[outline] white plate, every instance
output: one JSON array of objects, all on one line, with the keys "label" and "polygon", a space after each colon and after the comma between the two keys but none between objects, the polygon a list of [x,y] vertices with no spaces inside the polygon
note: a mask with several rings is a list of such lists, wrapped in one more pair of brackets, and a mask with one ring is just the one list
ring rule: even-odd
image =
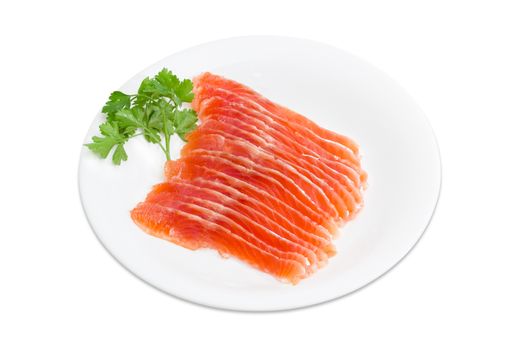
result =
[{"label": "white plate", "polygon": [[[305,115],[327,128],[351,137],[362,146],[363,166],[369,174],[369,187],[365,194],[365,207],[355,220],[345,226],[336,242],[338,253],[325,268],[295,286],[284,284],[234,259],[223,259],[213,250],[190,251],[143,233],[130,219],[129,211],[146,196],[152,185],[162,181],[163,155],[157,146],[135,138],[127,145],[129,160],[117,168],[108,160],[101,160],[85,148],[81,152],[79,168],[80,195],[86,215],[94,231],[107,250],[128,270],[151,285],[174,296],[197,303],[223,309],[265,311],[291,309],[320,303],[345,295],[366,285],[388,271],[410,251],[429,224],[439,196],[441,179],[439,151],[433,132],[422,111],[400,86],[377,69],[344,51],[322,44],[306,40],[277,37],[244,37],[218,41],[191,48],[164,59],[137,75],[121,87],[122,91],[133,92],[145,76],[153,75],[163,67],[167,67],[181,77],[191,77],[204,71],[210,71],[244,83],[271,99]],[[97,126],[103,118],[99,113],[91,126],[85,142],[98,132]],[[182,144],[174,140],[173,154],[177,154]]]}]

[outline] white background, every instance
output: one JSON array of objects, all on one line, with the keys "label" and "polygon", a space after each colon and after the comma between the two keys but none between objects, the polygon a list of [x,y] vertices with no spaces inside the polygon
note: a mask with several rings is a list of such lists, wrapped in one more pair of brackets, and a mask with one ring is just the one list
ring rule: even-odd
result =
[{"label": "white background", "polygon": [[[355,3],[344,1],[165,1],[103,2],[20,1],[0,4],[1,179],[0,184],[0,349],[143,349],[190,348],[265,349],[274,348],[437,349],[450,348],[523,349],[525,345],[525,164],[525,12],[521,1],[370,1]],[[305,37],[336,45],[367,60],[398,80],[420,104],[434,127],[442,152],[443,182],[441,198],[433,221],[420,243],[399,266],[379,280],[353,295],[316,307],[284,313],[255,314],[235,313],[208,309],[172,298],[139,281],[115,262],[96,240],[84,217],[78,197],[76,173],[79,150],[88,126],[110,91],[153,62],[189,46],[221,38],[254,34],[270,34]]]}]

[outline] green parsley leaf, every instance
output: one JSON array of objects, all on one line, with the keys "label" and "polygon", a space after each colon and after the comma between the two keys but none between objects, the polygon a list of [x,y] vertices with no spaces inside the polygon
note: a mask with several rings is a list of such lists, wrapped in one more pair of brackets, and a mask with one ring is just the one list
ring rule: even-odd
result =
[{"label": "green parsley leaf", "polygon": [[158,106],[151,106],[150,109],[149,115],[149,119],[147,124],[148,128],[160,131],[163,129],[163,120],[162,115]]},{"label": "green parsley leaf", "polygon": [[124,149],[123,144],[118,144],[113,154],[112,161],[115,165],[120,165],[122,161],[126,161],[128,158],[127,154]]},{"label": "green parsley leaf", "polygon": [[139,128],[144,126],[143,122],[144,118],[144,110],[136,107],[132,109],[124,109],[119,111],[115,113],[114,119],[118,124],[120,128],[129,128],[127,127]]},{"label": "green parsley leaf", "polygon": [[190,109],[185,109],[181,110],[177,110],[175,113],[175,119],[176,131],[179,136],[182,140],[186,141],[186,136],[189,132],[193,131],[196,127],[196,123],[198,119],[195,111]]},{"label": "green parsley leaf", "polygon": [[179,86],[180,82],[178,78],[171,71],[166,68],[164,68],[155,76],[155,80],[159,83],[161,87],[167,91],[171,92],[175,92],[176,90]]},{"label": "green parsley leaf", "polygon": [[193,91],[192,93],[193,85],[193,84],[191,80],[187,79],[184,79],[175,90],[177,97],[183,102],[190,102],[193,100],[194,96]]},{"label": "green parsley leaf", "polygon": [[99,126],[99,129],[102,135],[103,135],[117,139],[119,138],[119,131],[118,126],[114,121],[113,123],[109,122],[105,122]]},{"label": "green parsley leaf", "polygon": [[131,96],[119,91],[113,91],[110,96],[104,107],[102,108],[102,112],[109,116],[113,116],[116,112],[124,108],[129,108],[131,101]]},{"label": "green parsley leaf", "polygon": [[151,101],[151,97],[152,93],[151,92],[149,92],[154,90],[153,85],[153,80],[152,80],[148,77],[146,77],[141,83],[138,90],[137,96],[134,102],[134,105],[139,107],[143,107],[147,104],[146,103]]},{"label": "green parsley leaf", "polygon": [[107,158],[107,157],[115,145],[122,145],[127,139],[119,133],[118,126],[109,122],[105,122],[99,126],[100,131],[103,137],[95,136],[92,137],[92,143],[85,145],[92,151],[103,158]]},{"label": "green parsley leaf", "polygon": [[116,140],[110,137],[105,137],[93,136],[92,139],[93,143],[86,144],[87,147],[96,154],[103,158],[106,158],[110,152],[113,147],[117,144]]}]

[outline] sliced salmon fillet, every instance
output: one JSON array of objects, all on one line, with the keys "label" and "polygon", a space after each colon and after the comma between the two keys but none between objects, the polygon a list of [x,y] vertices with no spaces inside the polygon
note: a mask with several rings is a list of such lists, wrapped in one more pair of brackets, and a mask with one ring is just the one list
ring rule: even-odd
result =
[{"label": "sliced salmon fillet", "polygon": [[[246,131],[240,136],[252,142],[255,137],[258,137],[258,146],[262,143],[270,146],[274,152],[285,152],[298,157],[303,161],[312,162],[322,169],[323,173],[328,173],[339,178],[339,181],[347,182],[350,181],[354,184],[347,190],[351,190],[356,197],[357,203],[360,203],[362,199],[359,193],[363,188],[366,181],[366,173],[357,165],[350,166],[334,160],[324,158],[303,145],[304,139],[295,140],[284,133],[270,128],[266,125],[256,118],[249,117],[237,111],[221,109],[216,113],[210,115],[202,113],[205,117],[204,126],[210,119],[217,120],[222,126],[222,131],[231,130],[232,125]],[[341,179],[339,176],[345,176],[349,180]]]},{"label": "sliced salmon fillet", "polygon": [[360,162],[355,155],[348,159],[341,158],[340,155],[335,155],[327,151],[307,137],[300,133],[287,129],[267,116],[259,114],[257,112],[238,104],[233,104],[222,98],[212,97],[205,102],[201,108],[200,119],[205,120],[210,116],[220,115],[238,119],[258,127],[261,132],[271,141],[278,142],[284,146],[293,149],[298,155],[306,155],[320,159],[335,170],[347,174],[354,174],[359,178],[359,182],[366,182],[366,173],[360,168]]},{"label": "sliced salmon fillet", "polygon": [[244,114],[249,117],[257,119],[266,124],[268,128],[273,128],[285,134],[293,134],[295,139],[300,140],[309,148],[313,151],[326,157],[346,163],[356,163],[357,161],[355,154],[347,148],[339,144],[334,144],[320,137],[304,126],[285,122],[280,118],[275,117],[275,115],[264,110],[258,109],[255,104],[247,102],[245,99],[234,99],[233,95],[220,89],[210,88],[202,91],[213,95],[208,99],[204,99],[199,106],[200,111],[202,112],[203,118],[210,113],[216,108],[221,108],[221,113],[231,110]]},{"label": "sliced salmon fillet", "polygon": [[[292,168],[291,172],[296,172],[310,181],[317,187],[321,189],[324,194],[330,201],[344,221],[347,221],[351,215],[355,215],[359,208],[355,202],[361,202],[360,193],[348,179],[328,168],[323,164],[319,164],[319,159],[315,158],[305,159],[283,147],[278,147],[273,143],[268,142],[254,132],[245,131],[251,125],[242,125],[242,129],[236,125],[243,123],[238,120],[224,118],[222,123],[209,117],[201,126],[198,131],[206,130],[206,135],[210,136],[214,135],[221,136],[226,140],[231,142],[235,142],[235,150],[251,158],[256,160],[259,155],[264,158],[271,157],[278,159],[278,162],[283,163]],[[350,188],[342,186],[340,182],[346,183]],[[358,198],[354,198],[354,192]],[[190,143],[192,138],[190,135]]]},{"label": "sliced salmon fillet", "polygon": [[256,245],[268,245],[270,250],[282,258],[286,252],[286,257],[293,259],[307,266],[309,271],[313,271],[320,264],[312,245],[307,245],[281,226],[274,221],[263,215],[257,210],[221,193],[205,187],[197,186],[191,182],[179,180],[156,185],[145,201],[173,208],[177,208],[184,203],[190,203],[216,212],[229,218],[255,236],[255,241],[248,239]]},{"label": "sliced salmon fillet", "polygon": [[194,79],[194,83],[197,93],[194,102],[194,106],[200,103],[201,100],[207,97],[200,89],[207,87],[217,87],[233,93],[239,96],[247,97],[261,106],[268,109],[278,115],[284,116],[285,118],[298,124],[306,126],[312,130],[318,135],[322,137],[345,146],[357,153],[359,148],[357,144],[349,138],[321,127],[305,117],[287,108],[272,102],[248,87],[235,81],[223,78],[223,77],[206,72]]},{"label": "sliced salmon fillet", "polygon": [[[328,239],[323,239],[327,233],[316,226],[302,225],[302,221],[293,219],[293,210],[278,203],[274,206],[272,206],[251,196],[247,195],[232,187],[219,182],[212,181],[201,178],[197,178],[192,181],[193,184],[202,188],[209,188],[229,198],[233,198],[239,203],[244,205],[248,208],[255,208],[258,210],[251,210],[250,215],[257,213],[283,229],[281,236],[300,244],[310,250],[314,251],[320,262],[325,262],[326,258],[335,254],[335,248]],[[292,215],[285,216],[277,209],[282,208],[287,213]],[[172,182],[177,180],[172,178]]]},{"label": "sliced salmon fillet", "polygon": [[[246,230],[236,219],[232,218],[231,213],[226,211],[224,206],[197,198],[178,197],[176,201],[167,197],[173,197],[164,192],[154,194],[146,200],[146,203],[153,203],[170,210],[178,210],[196,216],[220,226],[243,241],[247,242],[272,255],[279,259],[293,260],[305,267],[309,265],[306,258],[302,255],[293,251],[284,251],[275,247],[273,244],[266,244],[260,234],[267,234],[263,229],[252,224],[250,231]],[[240,215],[234,212],[234,217]],[[286,246],[282,244],[281,248]]]},{"label": "sliced salmon fillet", "polygon": [[211,248],[216,250],[223,256],[233,256],[283,281],[297,283],[325,265],[329,257],[335,254],[333,239],[339,227],[358,213],[363,203],[362,193],[366,186],[367,173],[362,169],[358,145],[350,139],[321,127],[300,114],[272,102],[253,90],[241,84],[210,73],[204,73],[194,79],[194,99],[192,104],[201,122],[182,149],[180,158],[165,164],[166,182],[156,185],[144,200],[131,213],[132,219],[146,232],[189,249]]},{"label": "sliced salmon fillet", "polygon": [[307,197],[314,209],[320,208],[330,217],[337,217],[338,213],[334,205],[320,187],[309,178],[303,175],[292,166],[279,158],[275,157],[248,143],[208,132],[207,124],[193,133],[188,139],[188,143],[182,155],[185,156],[199,150],[207,150],[217,152],[224,152],[229,155],[239,158],[251,165],[255,164],[266,169],[267,174],[274,178],[285,186],[297,189],[300,197]]},{"label": "sliced salmon fillet", "polygon": [[[263,192],[264,196],[271,200],[279,199],[283,202],[287,203],[308,220],[327,229],[330,232],[334,232],[337,228],[336,224],[328,218],[325,212],[317,210],[314,205],[307,200],[305,195],[295,188],[289,188],[271,176],[264,173],[270,171],[269,170],[243,160],[238,157],[232,156],[225,152],[218,154],[211,151],[195,150],[189,155],[176,160],[181,166],[181,173],[180,177],[186,179],[191,179],[202,175],[202,168],[212,170],[228,176],[240,182],[236,185],[244,190],[247,188],[242,184],[249,184]],[[302,195],[302,198],[297,197]]]},{"label": "sliced salmon fillet", "polygon": [[179,210],[167,208],[154,203],[142,202],[132,212],[132,218],[144,231],[152,235],[172,242],[189,249],[211,248],[216,250],[225,257],[234,256],[262,271],[270,274],[285,281],[296,283],[302,278],[306,277],[306,272],[303,266],[295,261],[287,259],[281,259],[262,249],[244,240],[225,228],[199,216],[187,213]]},{"label": "sliced salmon fillet", "polygon": [[312,130],[307,125],[293,121],[289,115],[283,116],[272,112],[258,104],[256,100],[239,95],[225,89],[206,84],[201,81],[206,79],[204,77],[197,81],[197,91],[199,91],[200,100],[194,100],[193,105],[196,111],[200,113],[202,106],[206,104],[208,98],[223,99],[228,105],[233,107],[238,110],[242,110],[264,119],[268,122],[279,126],[286,129],[290,132],[302,135],[306,140],[310,141],[309,144],[318,148],[323,149],[337,159],[344,162],[348,159],[356,160],[353,150],[343,145],[324,138]]},{"label": "sliced salmon fillet", "polygon": [[[248,182],[236,178],[230,175],[222,173],[216,170],[197,165],[187,165],[184,159],[179,159],[175,161],[170,161],[166,163],[165,170],[166,177],[170,182],[177,178],[182,178],[196,182],[203,179],[211,180],[224,186],[234,189],[243,194],[253,198],[260,203],[273,208],[291,221],[295,225],[303,229],[306,234],[303,238],[309,242],[324,247],[328,254],[334,250],[331,240],[331,234],[327,229],[317,224],[305,216],[290,204],[278,198],[273,197],[266,192]],[[191,174],[186,169],[191,166]]]}]

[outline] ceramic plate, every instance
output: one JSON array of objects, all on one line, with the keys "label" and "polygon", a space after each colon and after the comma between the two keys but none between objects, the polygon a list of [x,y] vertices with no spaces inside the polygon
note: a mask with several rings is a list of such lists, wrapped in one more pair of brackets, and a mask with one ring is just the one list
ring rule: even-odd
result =
[{"label": "ceramic plate", "polygon": [[[79,168],[79,185],[81,198],[88,221],[104,247],[125,267],[140,279],[171,295],[200,304],[225,309],[259,311],[292,309],[320,303],[343,296],[368,284],[389,270],[411,250],[429,224],[439,196],[441,176],[439,151],[431,126],[419,107],[397,83],[371,65],[340,49],[307,40],[276,37],[244,37],[218,41],[191,48],[161,60],[129,80],[119,89],[126,92],[136,91],[141,80],[167,67],[180,77],[192,77],[204,71],[216,73],[248,85],[272,100],[305,115],[324,127],[349,136],[360,144],[363,154],[362,165],[369,175],[369,186],[365,194],[365,207],[355,220],[345,225],[335,243],[339,253],[323,269],[296,285],[285,284],[234,259],[223,259],[213,250],[191,251],[144,233],[130,219],[129,211],[143,199],[153,185],[162,181],[164,157],[158,147],[136,137],[127,144],[129,160],[117,168],[108,160],[101,160],[84,147],[81,152]],[[86,144],[97,131],[103,117],[97,114],[86,136]],[[173,138],[172,154],[177,154],[183,143]]]}]

